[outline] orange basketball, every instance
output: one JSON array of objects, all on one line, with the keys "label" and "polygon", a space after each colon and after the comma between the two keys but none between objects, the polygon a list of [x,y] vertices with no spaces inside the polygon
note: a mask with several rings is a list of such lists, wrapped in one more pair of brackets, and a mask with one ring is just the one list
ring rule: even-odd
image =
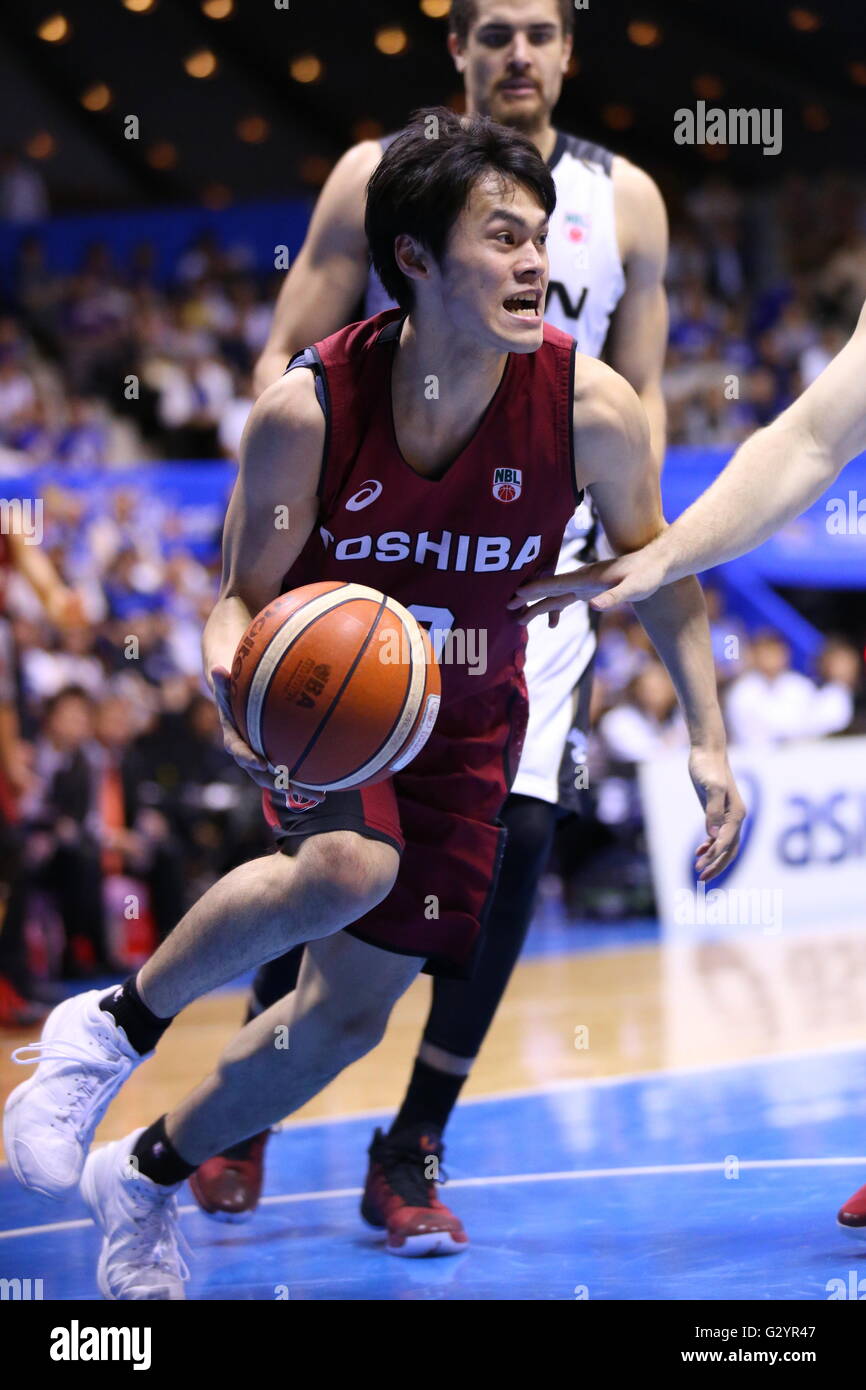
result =
[{"label": "orange basketball", "polygon": [[434,726],[440,702],[440,673],[427,634],[408,610],[383,593],[356,583],[323,582],[307,585],[278,597],[254,618],[237,647],[231,674],[231,705],[238,731],[251,748],[276,768],[287,768],[289,781],[301,787],[334,791],[372,784],[406,767],[423,747]]}]

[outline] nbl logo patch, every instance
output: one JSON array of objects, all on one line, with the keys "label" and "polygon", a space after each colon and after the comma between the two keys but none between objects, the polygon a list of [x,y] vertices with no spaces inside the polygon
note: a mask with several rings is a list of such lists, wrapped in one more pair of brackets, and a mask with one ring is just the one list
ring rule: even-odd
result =
[{"label": "nbl logo patch", "polygon": [[522,470],[502,467],[494,470],[492,490],[494,498],[503,502],[511,502],[520,497],[522,490]]}]

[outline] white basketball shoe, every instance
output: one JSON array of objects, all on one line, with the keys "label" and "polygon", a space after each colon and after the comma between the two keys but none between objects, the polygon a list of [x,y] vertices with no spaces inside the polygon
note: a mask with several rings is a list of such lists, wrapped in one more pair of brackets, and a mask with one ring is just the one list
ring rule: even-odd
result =
[{"label": "white basketball shoe", "polygon": [[58,1200],[76,1191],[93,1135],[107,1107],[131,1072],[148,1056],[136,1053],[112,1015],[98,1007],[106,991],[93,990],[64,1001],[52,1011],[45,1023],[40,1042],[21,1047],[13,1053],[13,1060],[22,1065],[37,1064],[35,1074],[12,1091],[5,1105],[3,1132],[7,1157],[14,1174],[25,1187]]},{"label": "white basketball shoe", "polygon": [[142,1128],[125,1138],[98,1149],[87,1157],[81,1183],[81,1194],[103,1236],[97,1272],[98,1287],[107,1300],[183,1300],[189,1271],[182,1254],[190,1251],[178,1227],[177,1192],[182,1183],[168,1187],[160,1186],[138,1171],[131,1154]]}]

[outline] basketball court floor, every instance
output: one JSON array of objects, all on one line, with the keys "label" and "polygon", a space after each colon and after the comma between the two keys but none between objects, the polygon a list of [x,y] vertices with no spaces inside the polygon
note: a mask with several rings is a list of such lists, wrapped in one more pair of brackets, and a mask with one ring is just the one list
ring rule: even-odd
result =
[{"label": "basketball court floor", "polygon": [[[527,950],[447,1137],[445,1198],[465,1220],[472,1245],[462,1256],[414,1261],[392,1258],[359,1220],[358,1203],[372,1126],[385,1122],[402,1091],[425,1014],[429,981],[419,980],[396,1010],[386,1041],[271,1137],[264,1197],[254,1221],[242,1226],[219,1225],[204,1217],[182,1189],[182,1228],[191,1248],[190,1299],[318,1300],[751,1300],[866,1298],[866,1246],[836,1228],[836,1208],[866,1177],[866,951],[858,928],[763,935],[758,929],[708,942],[668,944],[651,923],[587,927],[566,924],[553,891],[541,904]],[[44,1299],[96,1300],[97,1234],[77,1199],[62,1207],[21,1191],[5,1164],[0,1170],[0,1278],[41,1279]],[[236,987],[211,996],[188,1009],[109,1110],[97,1139],[114,1139],[161,1114],[207,1070],[242,1013],[242,994]],[[0,1080],[4,1095],[27,1074],[8,1060],[17,1039],[3,1035]]]}]

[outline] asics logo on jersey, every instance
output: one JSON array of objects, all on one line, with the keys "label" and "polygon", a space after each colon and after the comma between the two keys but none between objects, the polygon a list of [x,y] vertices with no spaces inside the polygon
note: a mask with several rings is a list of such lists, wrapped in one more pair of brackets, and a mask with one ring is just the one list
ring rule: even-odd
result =
[{"label": "asics logo on jersey", "polygon": [[520,543],[504,536],[473,536],[466,534],[454,534],[447,530],[436,533],[424,531],[416,535],[396,530],[385,532],[377,537],[366,535],[336,540],[334,533],[321,526],[320,534],[326,549],[339,561],[357,561],[372,558],[383,563],[406,561],[433,567],[441,571],[473,572],[480,573],[508,570],[517,571],[536,561],[541,552],[541,535],[528,536]]},{"label": "asics logo on jersey", "polygon": [[352,511],[359,511],[374,502],[383,493],[383,485],[378,480],[368,480],[363,483],[358,491],[346,503],[346,509]]}]

